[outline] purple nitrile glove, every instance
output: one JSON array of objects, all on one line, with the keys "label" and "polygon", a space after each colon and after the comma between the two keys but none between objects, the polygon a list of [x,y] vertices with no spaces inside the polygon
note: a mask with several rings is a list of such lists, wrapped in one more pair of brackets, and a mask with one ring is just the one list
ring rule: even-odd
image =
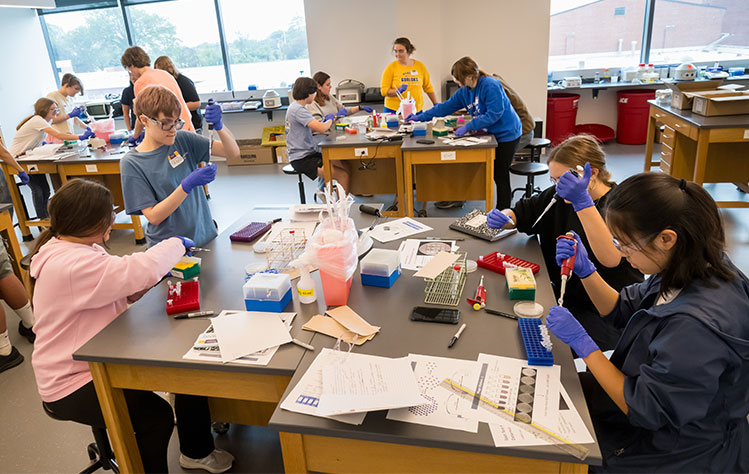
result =
[{"label": "purple nitrile glove", "polygon": [[190,249],[194,247],[195,247],[195,243],[192,239],[185,237],[181,236],[177,236],[177,238],[181,239],[182,242],[185,248],[185,255],[192,256],[193,254],[191,250]]},{"label": "purple nitrile glove", "polygon": [[[585,278],[591,275],[596,269],[589,257],[586,249],[579,236],[573,230],[574,237],[577,244],[577,253],[573,269],[574,273],[581,278]],[[573,246],[575,245],[570,239],[564,238],[559,238],[556,244],[556,262],[561,268],[562,261],[572,256],[575,252]]]},{"label": "purple nitrile glove", "polygon": [[403,84],[396,90],[401,94],[403,93],[407,90],[408,86],[407,84]]},{"label": "purple nitrile glove", "polygon": [[487,223],[488,227],[495,229],[500,229],[504,227],[510,220],[509,216],[508,216],[497,209],[492,209],[487,215]]},{"label": "purple nitrile glove", "polygon": [[591,176],[591,168],[589,163],[585,163],[584,172],[582,177],[577,177],[568,171],[563,174],[556,186],[556,192],[564,199],[570,202],[576,212],[595,205],[588,191],[588,186]]},{"label": "purple nitrile glove", "polygon": [[83,134],[78,137],[78,139],[82,141],[87,140],[90,138],[95,137],[95,133],[92,131],[90,127],[87,127]]},{"label": "purple nitrile glove", "polygon": [[210,163],[205,166],[197,169],[193,171],[181,181],[181,186],[185,193],[189,194],[194,188],[205,185],[213,181],[216,175],[216,163]]},{"label": "purple nitrile glove", "polygon": [[468,130],[467,129],[467,125],[463,125],[456,130],[454,132],[455,136],[462,136],[466,134]]},{"label": "purple nitrile glove", "polygon": [[339,110],[338,111],[336,115],[338,117],[344,117],[348,115],[347,111],[345,107],[344,107]]},{"label": "purple nitrile glove", "polygon": [[205,119],[207,123],[213,123],[213,129],[217,131],[221,130],[223,128],[222,119],[222,110],[220,104],[213,104],[207,105],[204,114]]},{"label": "purple nitrile glove", "polygon": [[365,105],[362,105],[361,107],[360,105],[360,109],[368,113],[372,113],[373,112],[373,108],[369,106]]},{"label": "purple nitrile glove", "polygon": [[24,171],[17,172],[19,177],[22,185],[26,185],[29,183],[30,179],[28,174]]},{"label": "purple nitrile glove", "polygon": [[411,113],[413,114],[408,115],[405,120],[407,122],[421,122],[422,120],[420,114],[415,114]]},{"label": "purple nitrile glove", "polygon": [[588,356],[593,352],[600,349],[568,309],[560,306],[552,306],[546,319],[546,327],[556,336],[571,347],[579,357],[584,358]]},{"label": "purple nitrile glove", "polygon": [[68,117],[70,118],[74,118],[79,117],[83,114],[84,110],[85,109],[81,106],[76,106],[69,114],[68,112]]},{"label": "purple nitrile glove", "polygon": [[324,122],[325,122],[329,120],[334,121],[335,119],[335,118],[334,114],[328,114],[324,116],[323,121]]},{"label": "purple nitrile glove", "polygon": [[145,131],[142,131],[138,137],[133,136],[132,134],[128,139],[128,145],[133,147],[138,145],[138,144],[142,142],[145,136]]}]

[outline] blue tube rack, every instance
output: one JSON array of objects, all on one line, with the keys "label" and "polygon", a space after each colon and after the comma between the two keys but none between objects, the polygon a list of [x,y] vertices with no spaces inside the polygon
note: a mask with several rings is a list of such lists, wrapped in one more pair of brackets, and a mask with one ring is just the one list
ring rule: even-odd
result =
[{"label": "blue tube rack", "polygon": [[543,324],[541,318],[524,318],[520,317],[518,321],[521,334],[526,351],[529,365],[548,366],[552,366],[554,361],[552,352],[544,347],[541,343],[541,331],[539,326]]}]

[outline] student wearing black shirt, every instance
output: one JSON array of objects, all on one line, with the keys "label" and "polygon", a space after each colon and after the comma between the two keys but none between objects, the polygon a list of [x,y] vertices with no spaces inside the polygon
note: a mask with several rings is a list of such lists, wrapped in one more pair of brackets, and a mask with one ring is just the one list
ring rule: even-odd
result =
[{"label": "student wearing black shirt", "polygon": [[120,100],[123,110],[123,119],[129,133],[134,129],[136,118],[133,105],[134,103],[134,86],[132,81],[130,81],[129,86],[123,89]]},{"label": "student wearing black shirt", "polygon": [[154,68],[163,70],[171,74],[175,79],[182,93],[185,102],[191,114],[191,121],[197,133],[202,127],[202,119],[200,113],[200,98],[193,81],[179,71],[168,56],[160,56],[154,63]]},{"label": "student wearing black shirt", "polygon": [[[610,173],[606,170],[605,155],[595,139],[589,136],[579,135],[568,139],[552,150],[548,160],[550,177],[555,184],[534,197],[519,200],[512,209],[492,210],[487,217],[488,226],[495,228],[516,228],[521,232],[538,236],[546,265],[557,299],[560,287],[560,269],[556,262],[556,238],[571,230],[579,235],[587,248],[592,249],[590,256],[603,279],[617,291],[628,285],[643,281],[643,275],[629,265],[610,240],[596,239],[589,243],[588,235],[598,235],[586,228],[586,221],[581,218],[573,204],[559,199],[534,228],[534,223],[550,202],[557,190],[558,181],[570,168],[574,170],[578,166],[585,166],[585,173],[581,180],[588,179],[587,185],[594,209],[603,214],[608,194],[616,185],[610,178]],[[620,336],[620,331],[602,319],[585,291],[579,278],[573,276],[567,282],[563,305],[571,311],[602,350],[613,349]],[[581,208],[579,212],[590,212]]]}]

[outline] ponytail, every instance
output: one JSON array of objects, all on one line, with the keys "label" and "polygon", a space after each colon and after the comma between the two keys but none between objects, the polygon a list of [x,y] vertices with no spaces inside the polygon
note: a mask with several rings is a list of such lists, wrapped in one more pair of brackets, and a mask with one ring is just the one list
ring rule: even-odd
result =
[{"label": "ponytail", "polygon": [[23,125],[36,115],[38,115],[45,119],[50,110],[55,104],[54,100],[44,97],[37,100],[34,105],[34,114],[27,117],[23,120],[17,125],[16,130],[20,130]]}]

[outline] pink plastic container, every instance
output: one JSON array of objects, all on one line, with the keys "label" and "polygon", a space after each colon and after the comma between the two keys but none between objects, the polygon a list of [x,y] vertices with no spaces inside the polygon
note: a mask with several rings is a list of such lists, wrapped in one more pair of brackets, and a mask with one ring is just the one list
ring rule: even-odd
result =
[{"label": "pink plastic container", "polygon": [[115,130],[115,126],[114,119],[104,119],[93,122],[91,122],[89,126],[96,135],[97,138],[103,139],[109,144],[109,137]]},{"label": "pink plastic container", "polygon": [[320,269],[320,274],[323,290],[325,302],[327,306],[337,306],[346,305],[348,300],[349,294],[353,279],[353,275],[347,280],[343,280],[330,275]]}]

